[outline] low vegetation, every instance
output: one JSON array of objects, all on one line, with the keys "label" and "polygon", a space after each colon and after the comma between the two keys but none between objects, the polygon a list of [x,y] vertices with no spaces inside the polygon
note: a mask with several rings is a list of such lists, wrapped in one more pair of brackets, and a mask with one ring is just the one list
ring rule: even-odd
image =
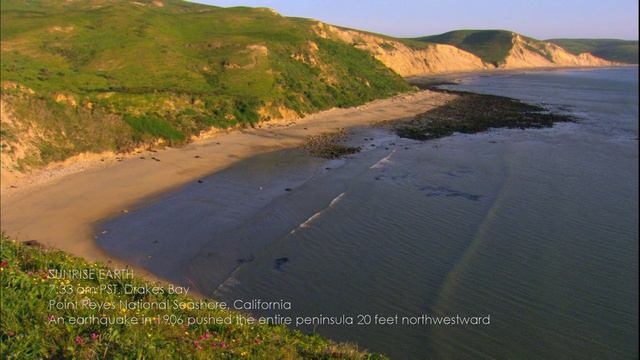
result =
[{"label": "low vegetation", "polygon": [[404,80],[366,52],[341,42],[322,38],[313,30],[314,20],[284,17],[264,8],[222,8],[175,0],[101,0],[66,2],[51,0],[25,1],[3,0],[1,11],[3,131],[2,151],[13,158],[18,169],[38,166],[83,152],[127,151],[139,146],[158,143],[176,145],[189,141],[192,136],[212,127],[252,126],[257,122],[295,113],[302,115],[333,107],[347,107],[390,96],[410,89]]},{"label": "low vegetation", "polygon": [[[105,279],[73,280],[49,277],[49,269],[62,270],[107,270],[102,265],[88,262],[62,252],[45,250],[11,241],[2,235],[0,242],[0,280],[2,287],[0,314],[0,352],[3,359],[70,359],[123,359],[138,358],[161,359],[346,359],[379,359],[384,357],[357,350],[354,346],[334,343],[317,335],[307,335],[277,325],[196,324],[188,326],[184,324],[171,325],[164,322],[165,316],[183,317],[224,317],[238,315],[227,310],[154,310],[118,308],[98,311],[86,308],[74,310],[49,310],[49,300],[87,304],[91,302],[118,304],[122,302],[151,301],[194,301],[195,299],[167,293],[157,295],[88,293],[80,291],[109,285],[144,287],[158,286],[139,279]],[[74,325],[57,323],[59,317],[84,317],[92,315],[105,319],[116,317],[159,317],[163,321],[144,325]],[[67,294],[66,289],[75,289]]]}]

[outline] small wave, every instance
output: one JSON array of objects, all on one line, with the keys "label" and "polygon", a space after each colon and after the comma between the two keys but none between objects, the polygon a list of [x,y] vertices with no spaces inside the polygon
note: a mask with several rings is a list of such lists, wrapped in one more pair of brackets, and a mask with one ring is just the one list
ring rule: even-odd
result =
[{"label": "small wave", "polygon": [[396,149],[394,149],[391,153],[377,162],[368,168],[371,169],[380,168],[384,166],[386,164],[391,162],[390,159],[391,156],[395,153]]},{"label": "small wave", "polygon": [[326,211],[334,206],[343,198],[346,193],[347,192],[343,192],[332,200],[327,207],[319,211],[314,214],[301,224],[295,229],[290,232],[290,235],[294,233],[299,229],[308,227],[313,221],[319,217]]}]

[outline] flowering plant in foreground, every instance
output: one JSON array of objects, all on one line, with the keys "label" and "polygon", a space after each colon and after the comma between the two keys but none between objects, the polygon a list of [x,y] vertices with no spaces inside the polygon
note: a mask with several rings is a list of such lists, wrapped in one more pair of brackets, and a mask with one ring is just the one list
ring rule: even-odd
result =
[{"label": "flowering plant in foreground", "polygon": [[[165,311],[138,309],[107,309],[98,311],[80,307],[76,309],[49,309],[49,300],[76,301],[81,304],[89,301],[115,304],[121,301],[132,301],[136,295],[98,293],[94,294],[59,294],[55,289],[61,286],[74,286],[79,289],[104,285],[108,282],[124,285],[130,282],[140,287],[145,281],[135,278],[130,280],[112,279],[55,279],[47,276],[48,269],[81,269],[90,267],[101,268],[102,264],[93,264],[61,252],[37,249],[17,243],[2,236],[0,256],[0,281],[2,285],[0,316],[0,351],[3,358],[12,359],[46,358],[78,358],[82,359],[107,358],[220,358],[224,359],[247,358],[375,359],[382,356],[359,351],[352,345],[334,343],[317,335],[306,335],[281,326],[213,324],[188,326],[158,322],[143,325],[111,324],[107,326],[96,324],[71,325],[57,320],[72,316],[91,316],[104,317],[117,316],[159,317],[169,314],[180,316],[222,316],[237,315],[227,310],[196,310],[182,309]],[[165,294],[158,295],[145,295],[149,301],[162,301],[168,298],[192,300],[181,295]]]}]

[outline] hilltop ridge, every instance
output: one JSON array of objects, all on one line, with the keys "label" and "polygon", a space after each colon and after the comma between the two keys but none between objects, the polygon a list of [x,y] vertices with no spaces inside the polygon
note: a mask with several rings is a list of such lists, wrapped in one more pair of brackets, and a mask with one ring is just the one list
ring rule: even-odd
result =
[{"label": "hilltop ridge", "polygon": [[22,172],[85,153],[124,152],[157,144],[178,145],[194,140],[212,130],[255,125],[272,119],[291,119],[334,107],[350,107],[412,89],[402,77],[485,70],[569,66],[611,66],[619,63],[598,57],[573,44],[569,52],[555,42],[540,41],[506,30],[466,30],[413,39],[403,39],[326,24],[315,20],[282,16],[271,9],[242,7],[224,8],[173,0],[69,0],[64,2],[49,0],[3,0],[1,49],[2,162],[2,171]]},{"label": "hilltop ridge", "polygon": [[604,59],[617,62],[631,64],[638,64],[638,41],[613,39],[551,39],[546,41],[559,45],[573,54],[578,54],[587,52]]},{"label": "hilltop ridge", "polygon": [[597,66],[613,66],[617,62],[595,56],[587,52],[572,53],[567,51],[560,46],[551,42],[539,40],[507,30],[456,30],[438,35],[421,37],[413,40],[428,43],[439,43],[452,45],[465,50],[477,56],[485,62],[495,68],[510,69],[548,67],[569,67],[578,66],[582,67]]},{"label": "hilltop ridge", "polygon": [[603,59],[586,52],[577,54],[567,51],[557,44],[538,40],[513,32],[502,30],[457,30],[438,35],[407,39],[401,39],[350,29],[343,28],[319,22],[313,27],[321,37],[341,41],[368,52],[388,67],[404,77],[421,76],[444,73],[477,71],[497,69],[516,69],[558,67],[579,67],[612,66],[620,63]]},{"label": "hilltop ridge", "polygon": [[613,58],[601,53],[595,54],[591,53],[596,47],[585,47],[579,48],[575,46],[569,50],[562,48],[562,42],[550,40],[544,41],[539,40],[507,30],[454,30],[443,34],[420,37],[412,40],[428,43],[437,43],[453,45],[474,54],[486,62],[497,68],[517,68],[540,67],[569,66],[605,66],[623,62],[618,58]]},{"label": "hilltop ridge", "polygon": [[409,90],[409,85],[398,75],[368,54],[341,42],[320,38],[312,29],[312,20],[283,17],[266,8],[221,8],[173,0],[108,1],[102,0],[57,2],[47,0],[29,1],[8,0],[2,2],[2,51],[3,167],[19,171],[86,152],[125,151],[156,143],[179,145],[210,129],[254,125],[261,121],[277,118],[293,118],[333,107],[349,107]]}]

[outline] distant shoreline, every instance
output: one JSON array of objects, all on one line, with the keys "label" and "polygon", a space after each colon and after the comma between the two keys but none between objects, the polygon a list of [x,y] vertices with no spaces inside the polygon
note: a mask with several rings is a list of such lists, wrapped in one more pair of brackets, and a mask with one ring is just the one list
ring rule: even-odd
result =
[{"label": "distant shoreline", "polygon": [[639,67],[639,64],[618,64],[620,65],[594,66],[559,66],[543,67],[521,68],[512,68],[508,69],[504,68],[499,68],[479,70],[470,71],[448,72],[439,73],[431,75],[405,77],[406,81],[413,85],[416,82],[432,79],[437,80],[441,80],[445,78],[460,77],[476,75],[492,75],[515,74],[530,72],[548,72],[574,70],[582,70],[587,71],[592,70],[607,69],[626,68]]}]

